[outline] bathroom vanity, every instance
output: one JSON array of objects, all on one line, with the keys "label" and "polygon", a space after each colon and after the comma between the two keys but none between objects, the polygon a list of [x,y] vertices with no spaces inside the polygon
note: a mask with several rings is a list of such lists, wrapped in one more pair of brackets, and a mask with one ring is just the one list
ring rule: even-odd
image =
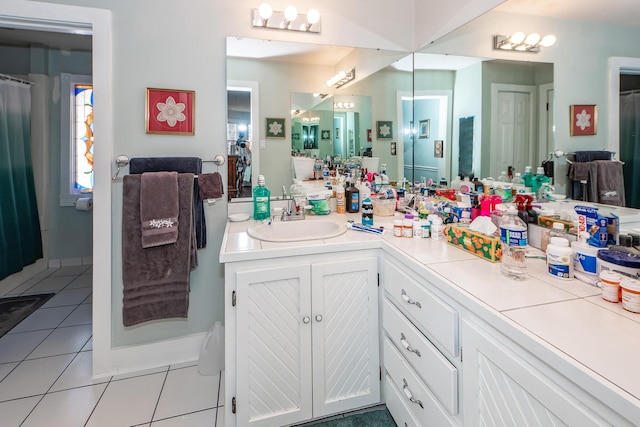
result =
[{"label": "bathroom vanity", "polygon": [[[225,265],[225,421],[228,426],[284,426],[385,402],[398,425],[417,426],[530,425],[631,426],[640,423],[640,370],[634,368],[640,353],[640,315],[624,311],[620,304],[611,304],[601,299],[599,289],[575,280],[563,281],[547,275],[544,260],[528,259],[529,278],[520,283],[501,276],[499,264],[490,263],[438,240],[397,237],[390,233],[393,217],[375,217],[373,221],[389,230],[382,236],[350,230],[330,239],[295,242],[266,242],[251,238],[245,230],[255,222],[228,223],[219,258]],[[333,215],[308,218],[302,221],[329,220],[344,223],[350,215]]]}]

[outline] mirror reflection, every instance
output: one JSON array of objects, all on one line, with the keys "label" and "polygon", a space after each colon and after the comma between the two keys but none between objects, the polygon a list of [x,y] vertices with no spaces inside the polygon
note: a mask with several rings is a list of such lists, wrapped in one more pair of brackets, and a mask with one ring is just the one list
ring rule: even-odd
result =
[{"label": "mirror reflection", "polygon": [[[498,177],[502,171],[523,172],[526,165],[538,165],[553,149],[553,64],[489,59],[424,53],[403,56],[397,53],[381,55],[390,63],[342,89],[327,88],[324,80],[338,66],[317,65],[310,57],[242,58],[230,55],[227,60],[229,79],[254,80],[261,89],[262,102],[247,133],[250,145],[256,146],[256,139],[265,141],[264,147],[252,151],[253,180],[260,172],[272,188],[289,187],[296,176],[292,158],[301,156],[335,165],[351,159],[361,162],[362,156],[377,158],[376,169],[383,163],[391,180],[450,182],[459,175],[482,177]],[[264,139],[264,130],[259,130],[260,122],[274,114],[276,103],[279,111],[290,111],[285,140]],[[269,48],[280,52],[293,46],[300,51],[300,45],[293,43],[269,42]],[[368,50],[341,48],[341,57],[362,56]],[[313,178],[313,163],[308,161],[303,179]],[[388,134],[382,134],[376,125],[388,126]],[[266,90],[273,93],[265,97]]]}]

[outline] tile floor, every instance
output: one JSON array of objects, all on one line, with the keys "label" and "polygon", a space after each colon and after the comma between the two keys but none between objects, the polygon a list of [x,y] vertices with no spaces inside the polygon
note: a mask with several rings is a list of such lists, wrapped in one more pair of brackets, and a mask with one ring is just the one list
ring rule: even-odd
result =
[{"label": "tile floor", "polygon": [[9,292],[6,296],[47,292],[57,292],[54,297],[0,339],[0,424],[4,427],[32,427],[117,426],[175,427],[224,426],[221,392],[224,388],[224,375],[202,376],[197,372],[197,362],[173,366],[122,376],[117,376],[96,380],[92,380],[92,328],[91,309],[92,279],[90,266],[73,266],[46,270]]}]

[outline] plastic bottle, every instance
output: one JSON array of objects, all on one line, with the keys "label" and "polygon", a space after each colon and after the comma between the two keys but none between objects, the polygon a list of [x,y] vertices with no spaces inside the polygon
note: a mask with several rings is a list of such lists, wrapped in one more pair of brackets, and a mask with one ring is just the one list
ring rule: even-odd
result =
[{"label": "plastic bottle", "polygon": [[307,194],[306,190],[299,179],[295,179],[293,184],[290,188],[290,197],[295,201],[297,206],[302,210],[306,204],[306,200]]},{"label": "plastic bottle", "polygon": [[345,189],[346,199],[346,211],[350,213],[356,213],[360,211],[360,193],[359,189],[355,186],[353,181],[351,181],[349,186]]},{"label": "plastic bottle", "polygon": [[458,190],[460,185],[462,182],[463,177],[461,174],[460,176],[456,176],[451,182],[450,188],[452,188]]},{"label": "plastic bottle", "polygon": [[512,205],[500,219],[500,231],[502,247],[502,256],[501,271],[504,276],[517,280],[524,280],[527,275],[527,269],[525,261],[525,253],[527,242],[527,226],[525,222],[517,216],[517,209]]},{"label": "plastic bottle", "polygon": [[526,165],[524,174],[522,176],[523,181],[525,185],[525,192],[530,192],[533,184],[533,179],[534,175],[532,173],[532,168],[531,166],[527,166]]},{"label": "plastic bottle", "polygon": [[443,220],[439,217],[437,216],[432,219],[431,230],[432,238],[435,240],[441,240],[444,238],[443,229],[444,231],[444,227]]},{"label": "plastic bottle", "polygon": [[330,176],[330,169],[327,163],[325,163],[323,168],[322,171],[322,175],[324,179],[328,179]]},{"label": "plastic bottle", "polygon": [[511,182],[512,186],[512,193],[513,197],[516,197],[517,195],[525,192],[525,185],[524,180],[519,172],[516,172],[514,177]]},{"label": "plastic bottle", "polygon": [[403,237],[403,220],[393,220],[393,235],[396,237]]},{"label": "plastic bottle", "polygon": [[545,175],[544,174],[544,168],[542,167],[537,167],[536,174],[533,178],[531,188],[532,188],[532,192],[537,195],[539,190],[543,183],[548,183],[550,182],[550,178]]},{"label": "plastic bottle", "polygon": [[413,235],[413,215],[409,214],[405,214],[405,216],[403,222],[403,229],[402,236],[405,237],[412,237]]},{"label": "plastic bottle", "polygon": [[422,219],[421,222],[422,234],[421,238],[430,238],[431,236],[431,222],[426,219]]},{"label": "plastic bottle", "polygon": [[340,214],[344,214],[346,211],[346,202],[345,189],[342,183],[343,182],[339,182],[336,188],[336,213]]},{"label": "plastic bottle", "polygon": [[414,217],[413,222],[412,234],[413,238],[422,238],[422,225],[419,217]]},{"label": "plastic bottle", "polygon": [[460,183],[458,187],[460,193],[468,194],[469,193],[473,191],[474,187],[473,183],[470,181],[468,176],[465,176],[463,180]]},{"label": "plastic bottle", "polygon": [[262,221],[269,219],[271,214],[270,205],[270,190],[266,187],[265,183],[265,179],[263,175],[258,175],[258,186],[253,189],[254,220]]},{"label": "plastic bottle", "polygon": [[373,225],[374,221],[373,220],[373,205],[371,199],[367,196],[362,202],[362,224],[365,225]]},{"label": "plastic bottle", "polygon": [[512,185],[510,180],[507,175],[507,171],[502,171],[501,174],[495,182],[494,187],[494,194],[501,196],[503,203],[507,203],[511,201],[512,197]]},{"label": "plastic bottle", "polygon": [[569,247],[569,243],[568,239],[560,237],[551,237],[550,243],[547,247],[547,270],[550,275],[556,278],[567,280],[571,279],[573,276],[573,250]]},{"label": "plastic bottle", "polygon": [[210,376],[219,374],[224,368],[224,327],[220,321],[216,321],[214,325],[206,336],[200,351],[198,363],[198,371],[201,375]]}]

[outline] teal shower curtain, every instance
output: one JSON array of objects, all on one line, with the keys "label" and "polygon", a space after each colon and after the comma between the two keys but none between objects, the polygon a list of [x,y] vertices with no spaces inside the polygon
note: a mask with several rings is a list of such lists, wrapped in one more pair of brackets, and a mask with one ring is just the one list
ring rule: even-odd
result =
[{"label": "teal shower curtain", "polygon": [[30,112],[31,108],[30,85],[6,80],[0,82],[0,280],[20,270],[43,256],[41,236],[34,182],[30,142]]},{"label": "teal shower curtain", "polygon": [[619,158],[625,162],[623,169],[625,189],[626,206],[634,208],[640,208],[640,93],[629,93],[620,95],[620,149]]}]

